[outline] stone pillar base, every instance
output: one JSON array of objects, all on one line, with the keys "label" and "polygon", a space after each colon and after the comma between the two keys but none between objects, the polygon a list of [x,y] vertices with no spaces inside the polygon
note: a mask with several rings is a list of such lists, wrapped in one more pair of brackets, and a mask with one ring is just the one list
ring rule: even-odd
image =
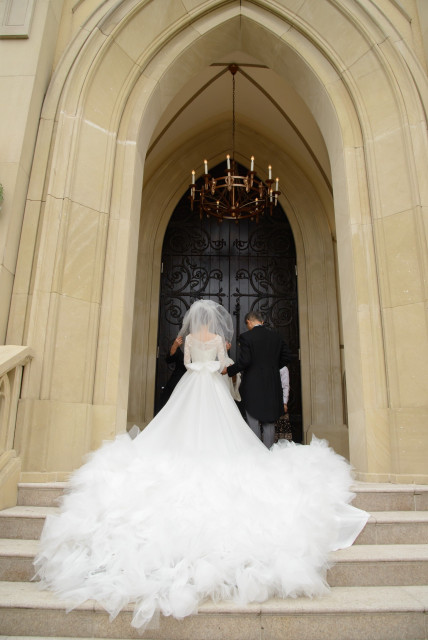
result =
[{"label": "stone pillar base", "polygon": [[356,472],[355,479],[358,481],[370,483],[381,483],[404,484],[413,484],[428,485],[428,474],[381,474],[360,472]]},{"label": "stone pillar base", "polygon": [[22,459],[21,481],[52,482],[66,480],[70,473],[81,466],[87,453],[99,448],[103,441],[115,439],[117,431],[117,407],[112,405],[94,405],[87,403],[70,403],[48,400],[22,399],[19,404],[16,437],[17,449]]},{"label": "stone pillar base", "polygon": [[349,460],[349,435],[347,426],[342,424],[334,425],[322,425],[319,424],[315,425],[309,425],[305,431],[304,438],[304,444],[310,444],[313,435],[320,439],[325,439],[337,454],[341,455]]},{"label": "stone pillar base", "polygon": [[0,510],[10,507],[16,506],[17,502],[17,493],[18,483],[20,479],[21,463],[20,458],[16,456],[16,452],[12,450],[3,453],[0,457]]}]

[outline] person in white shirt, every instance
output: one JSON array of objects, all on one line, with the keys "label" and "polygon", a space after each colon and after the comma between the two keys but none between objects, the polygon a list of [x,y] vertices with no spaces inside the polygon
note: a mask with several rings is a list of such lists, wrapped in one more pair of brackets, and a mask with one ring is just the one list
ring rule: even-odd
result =
[{"label": "person in white shirt", "polygon": [[288,412],[288,403],[290,387],[289,376],[289,371],[287,366],[285,366],[280,369],[281,384],[283,392],[284,413],[287,414]]},{"label": "person in white shirt", "polygon": [[288,404],[290,388],[289,370],[287,366],[285,366],[280,369],[280,374],[283,397],[284,414],[275,422],[275,443],[279,440],[285,440],[292,441],[292,431],[288,411]]}]

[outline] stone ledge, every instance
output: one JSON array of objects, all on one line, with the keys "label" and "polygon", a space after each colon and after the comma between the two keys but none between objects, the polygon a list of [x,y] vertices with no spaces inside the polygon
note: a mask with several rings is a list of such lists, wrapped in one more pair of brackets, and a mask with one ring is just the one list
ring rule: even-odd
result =
[{"label": "stone ledge", "polygon": [[[52,481],[48,482],[18,482],[18,489],[46,490],[59,489],[63,490],[67,487],[67,482],[63,481]],[[1,635],[0,639],[1,640]]]},{"label": "stone ledge", "polygon": [[[428,545],[418,544],[412,545],[359,545],[331,553],[329,559],[334,563],[327,573],[327,582],[332,587],[361,586],[387,586],[424,585],[428,584]],[[39,548],[39,540],[0,539],[0,581],[23,582],[32,581],[35,577],[34,558]]]},{"label": "stone ledge", "polygon": [[[357,545],[331,552],[330,557],[334,563],[357,563],[366,561],[393,562],[403,561],[412,562],[420,562],[428,560],[428,544],[391,544],[389,545]],[[11,539],[0,539],[0,556],[9,556],[32,557],[38,552],[39,544],[39,540]]]},{"label": "stone ledge", "polygon": [[[356,494],[352,504],[366,511],[411,511],[428,510],[428,485],[395,485],[391,484],[361,483],[356,482],[351,487],[351,491]],[[18,505],[51,506],[57,506],[60,498],[68,485],[65,481],[55,481],[33,482],[20,482],[18,486]]]},{"label": "stone ledge", "polygon": [[425,621],[428,604],[428,587],[333,587],[330,594],[320,598],[273,599],[262,604],[238,605],[231,602],[205,603],[200,606],[198,613],[179,620],[162,616],[142,633],[131,626],[132,606],[126,606],[112,622],[103,609],[93,601],[88,601],[66,614],[64,609],[71,603],[39,590],[35,584],[18,584],[0,583],[0,609],[3,633],[26,635],[62,637],[66,634],[75,638],[147,638],[159,640],[253,640],[282,640],[287,637],[296,640],[380,640],[425,640],[427,636]]},{"label": "stone ledge", "polygon": [[[242,613],[254,615],[284,613],[288,615],[303,613],[335,613],[372,612],[377,611],[388,612],[411,611],[428,612],[428,586],[414,586],[346,587],[333,587],[326,596],[314,598],[303,597],[283,599],[270,599],[263,603],[251,603],[247,605],[241,605],[226,601],[215,603],[208,600],[199,607],[198,614],[237,614]],[[0,582],[0,610],[9,607],[28,609],[34,608],[62,610],[74,606],[70,599],[61,599],[51,592],[42,589],[35,583],[20,583]],[[89,600],[76,607],[76,611],[105,611],[95,600]],[[124,612],[132,611],[134,607],[130,604],[123,608]]]},{"label": "stone ledge", "polygon": [[422,484],[405,484],[383,483],[371,482],[355,481],[350,488],[352,492],[359,493],[370,492],[391,493],[395,493],[399,492],[419,494],[422,493],[428,493],[428,485]]}]

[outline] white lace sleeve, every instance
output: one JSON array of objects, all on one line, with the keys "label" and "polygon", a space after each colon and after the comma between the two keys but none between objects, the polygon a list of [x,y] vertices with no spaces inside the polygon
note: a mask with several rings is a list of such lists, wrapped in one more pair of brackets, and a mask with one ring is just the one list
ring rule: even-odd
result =
[{"label": "white lace sleeve", "polygon": [[185,338],[184,351],[184,365],[187,367],[191,362],[190,348],[191,346],[191,336],[189,335]]},{"label": "white lace sleeve", "polygon": [[224,342],[220,336],[217,336],[216,340],[217,342],[217,359],[219,360],[220,364],[220,368],[219,370],[220,372],[226,367],[227,363],[227,359],[228,357],[226,351]]}]

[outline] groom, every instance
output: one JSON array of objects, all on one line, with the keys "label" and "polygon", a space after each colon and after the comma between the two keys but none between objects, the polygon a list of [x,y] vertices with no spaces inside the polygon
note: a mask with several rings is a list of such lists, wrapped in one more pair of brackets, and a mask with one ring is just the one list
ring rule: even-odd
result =
[{"label": "groom", "polygon": [[278,333],[263,326],[263,318],[260,312],[254,310],[246,314],[245,321],[248,330],[241,335],[239,340],[240,348],[237,362],[221,371],[223,375],[227,373],[229,377],[233,376],[242,371],[244,372],[240,392],[244,405],[249,426],[269,449],[273,444],[275,435],[275,422],[284,412],[282,388],[279,369],[289,364],[290,352],[287,346]]}]

